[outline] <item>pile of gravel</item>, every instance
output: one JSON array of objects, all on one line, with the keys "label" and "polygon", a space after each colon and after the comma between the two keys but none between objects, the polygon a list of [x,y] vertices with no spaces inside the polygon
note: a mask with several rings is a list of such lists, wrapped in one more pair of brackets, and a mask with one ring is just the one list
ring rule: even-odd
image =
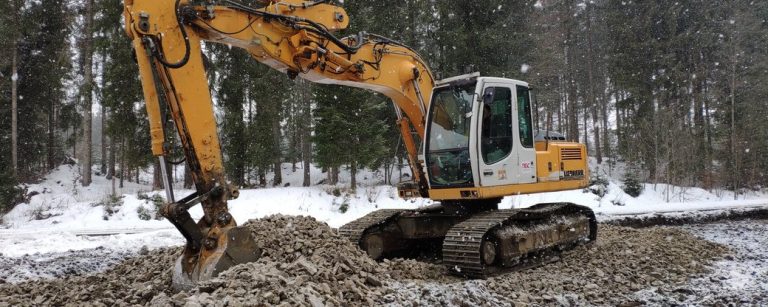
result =
[{"label": "pile of gravel", "polygon": [[636,303],[633,293],[656,285],[683,283],[691,276],[704,271],[708,262],[726,252],[722,246],[699,239],[682,230],[666,228],[653,228],[637,230],[615,226],[601,226],[598,242],[566,253],[561,261],[533,269],[505,274],[483,280],[465,280],[445,275],[445,270],[441,265],[408,260],[394,260],[377,263],[325,224],[308,217],[278,216],[247,222],[264,254],[257,262],[239,265],[221,274],[218,278],[202,283],[193,291],[174,294],[171,290],[171,269],[179,252],[179,248],[154,251],[127,261],[107,271],[85,277],[68,277],[64,279],[0,285],[0,306],[81,304],[170,306],[223,305],[305,305],[309,306],[342,305],[508,305],[512,304],[551,305],[607,304],[615,305]]},{"label": "pile of gravel", "polygon": [[635,294],[640,290],[663,285],[670,286],[683,284],[691,277],[707,270],[713,259],[718,259],[727,251],[723,246],[702,240],[683,230],[664,227],[637,229],[606,225],[600,225],[598,242],[564,253],[559,261],[531,269],[503,274],[484,280],[466,281],[457,279],[438,281],[414,281],[400,282],[392,286],[399,289],[383,297],[383,303],[394,304],[411,301],[421,305],[516,305],[559,305],[563,306],[592,305],[637,306],[647,302]]},{"label": "pile of gravel", "polygon": [[107,250],[101,246],[95,249],[44,254],[32,254],[19,257],[7,257],[0,255],[0,284],[22,282],[28,280],[51,279],[58,279],[67,277],[88,275],[94,272],[101,272],[122,262],[127,258],[136,254],[135,252]]},{"label": "pile of gravel", "polygon": [[[310,305],[314,306],[350,304],[355,305],[373,305],[382,294],[381,289],[384,282],[391,280],[385,273],[385,267],[379,265],[325,224],[317,222],[314,218],[304,217],[273,216],[262,220],[247,222],[246,226],[251,229],[259,247],[263,250],[263,256],[255,262],[237,266],[223,273],[217,278],[201,284],[198,289],[189,294],[184,293],[171,297],[170,301],[178,304],[193,302],[204,305],[224,301],[237,305],[259,302],[270,305],[286,304],[291,305]],[[160,298],[154,303],[164,303],[169,301],[165,298]]]},{"label": "pile of gravel", "polygon": [[740,306],[768,306],[768,221],[762,220],[754,220],[701,225],[689,225],[684,228],[699,237],[729,246],[733,252],[714,264],[711,272],[697,276],[683,285],[666,284],[641,291],[638,295],[645,301],[652,305],[705,306],[727,306],[731,305]]},{"label": "pile of gravel", "polygon": [[85,276],[71,276],[63,279],[32,281],[16,284],[8,284],[0,285],[0,306],[39,306],[44,305],[48,306],[79,305],[86,303],[97,306],[106,306],[143,305],[149,303],[152,298],[161,293],[170,293],[171,285],[171,273],[172,265],[179,254],[180,249],[175,248],[146,252],[138,257],[130,259],[115,267],[102,273]]}]

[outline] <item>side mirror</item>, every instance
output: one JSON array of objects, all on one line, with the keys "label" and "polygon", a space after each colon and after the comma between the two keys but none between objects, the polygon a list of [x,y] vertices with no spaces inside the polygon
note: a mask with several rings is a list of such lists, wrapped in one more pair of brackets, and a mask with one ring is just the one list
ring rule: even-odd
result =
[{"label": "side mirror", "polygon": [[483,99],[483,103],[487,105],[491,105],[493,103],[495,96],[495,92],[494,88],[487,88],[484,90]]}]

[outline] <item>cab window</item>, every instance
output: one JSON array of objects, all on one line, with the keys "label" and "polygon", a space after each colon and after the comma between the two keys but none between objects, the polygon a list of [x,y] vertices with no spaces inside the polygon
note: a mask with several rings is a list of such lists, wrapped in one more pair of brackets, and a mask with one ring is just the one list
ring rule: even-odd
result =
[{"label": "cab window", "polygon": [[481,148],[481,154],[486,165],[490,165],[501,161],[511,153],[513,141],[513,131],[512,102],[511,89],[504,87],[491,87],[484,90],[482,117]]},{"label": "cab window", "polygon": [[529,88],[522,86],[517,86],[518,117],[519,123],[519,135],[522,146],[528,148],[532,148],[534,141],[533,132],[532,115],[530,99],[530,92]]}]

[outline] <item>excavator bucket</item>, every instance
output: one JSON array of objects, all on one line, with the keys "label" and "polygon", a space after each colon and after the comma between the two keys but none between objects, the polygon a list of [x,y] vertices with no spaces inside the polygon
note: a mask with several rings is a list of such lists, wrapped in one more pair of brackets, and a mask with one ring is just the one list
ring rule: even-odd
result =
[{"label": "excavator bucket", "polygon": [[189,247],[185,248],[184,253],[178,258],[174,268],[172,283],[175,291],[185,291],[191,289],[200,282],[214,278],[224,271],[235,265],[256,261],[261,255],[261,251],[254,241],[251,231],[245,227],[232,227],[227,229],[222,229],[217,240],[207,239],[199,252],[195,253]]}]

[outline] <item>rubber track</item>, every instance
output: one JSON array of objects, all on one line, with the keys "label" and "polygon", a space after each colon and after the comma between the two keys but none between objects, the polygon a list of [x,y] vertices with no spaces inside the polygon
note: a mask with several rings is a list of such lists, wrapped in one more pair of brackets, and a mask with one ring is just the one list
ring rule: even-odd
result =
[{"label": "rubber track", "polygon": [[495,228],[512,224],[516,221],[545,219],[558,213],[565,214],[578,213],[578,210],[560,210],[567,209],[568,205],[560,204],[546,204],[527,209],[512,209],[489,211],[478,214],[467,220],[452,227],[448,232],[444,240],[442,254],[443,262],[451,272],[470,278],[485,278],[488,272],[481,259],[481,244],[486,233]]},{"label": "rubber track", "polygon": [[399,215],[400,213],[409,210],[397,209],[382,209],[370,213],[358,219],[344,225],[339,228],[339,234],[346,238],[359,247],[360,240],[365,232],[369,229],[376,226],[384,224],[391,219]]}]

